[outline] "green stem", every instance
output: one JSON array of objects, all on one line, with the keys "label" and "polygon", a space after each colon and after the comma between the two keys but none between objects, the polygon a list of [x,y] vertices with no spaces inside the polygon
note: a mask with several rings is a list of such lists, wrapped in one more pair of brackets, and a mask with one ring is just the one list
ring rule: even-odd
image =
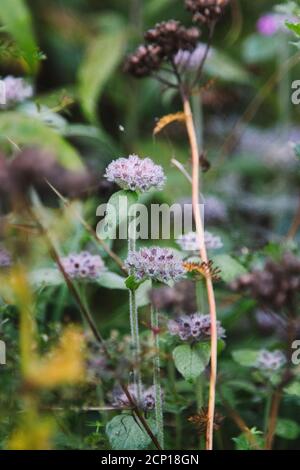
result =
[{"label": "green stem", "polygon": [[200,313],[204,313],[205,309],[205,287],[202,280],[198,280],[200,281],[196,281],[195,289],[196,291],[196,296],[197,308],[199,312]]},{"label": "green stem", "polygon": [[[141,402],[142,394],[142,385],[140,369],[140,359],[141,351],[139,333],[139,329],[138,312],[136,300],[136,294],[135,290],[131,289],[129,291],[129,299],[130,321],[131,334],[133,351],[134,373],[134,383],[136,387],[137,391],[137,398],[139,404]],[[128,252],[135,251],[136,247],[135,235],[128,234]]]},{"label": "green stem", "polygon": [[268,429],[269,417],[271,408],[273,393],[272,394],[272,389],[269,387],[267,391],[267,396],[265,405],[264,416],[264,430],[266,436]]},{"label": "green stem", "polygon": [[159,333],[159,326],[158,311],[151,305],[151,327],[153,332],[154,340],[154,344],[155,352],[153,362],[154,385],[155,395],[155,413],[157,430],[157,434],[158,440],[162,449],[164,449],[164,430],[163,415],[162,394],[160,378],[160,356]]}]

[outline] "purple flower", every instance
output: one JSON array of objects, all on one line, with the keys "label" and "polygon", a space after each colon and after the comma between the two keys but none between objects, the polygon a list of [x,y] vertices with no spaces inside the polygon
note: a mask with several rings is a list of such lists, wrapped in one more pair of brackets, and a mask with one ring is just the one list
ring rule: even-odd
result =
[{"label": "purple flower", "polygon": [[90,254],[89,252],[83,251],[83,252],[76,254],[75,253],[61,259],[62,265],[67,275],[73,279],[81,279],[92,280],[98,278],[106,269],[104,264],[100,256]]},{"label": "purple flower", "polygon": [[[178,336],[182,341],[192,341],[194,340],[201,341],[209,339],[211,335],[211,322],[210,315],[206,315],[198,313],[195,313],[191,315],[185,315],[181,316],[176,320],[170,320],[168,323],[168,329],[170,334],[174,336]],[[225,338],[225,331],[218,320],[217,325],[217,332],[218,338]]]},{"label": "purple flower", "polygon": [[269,13],[262,15],[259,19],[257,23],[257,29],[260,34],[264,36],[272,36],[279,32],[284,32],[289,33],[289,30],[286,28],[285,23],[286,21],[299,23],[298,22],[297,18],[292,15],[286,15],[278,13]]},{"label": "purple flower", "polygon": [[131,155],[127,158],[120,158],[111,162],[108,166],[104,175],[109,181],[118,184],[121,188],[134,191],[145,192],[153,188],[157,190],[162,190],[166,179],[162,167],[156,164],[149,158],[142,159],[135,155]]},{"label": "purple flower", "polygon": [[9,267],[12,263],[11,256],[8,251],[2,248],[0,248],[0,267]]},{"label": "purple flower", "polygon": [[219,198],[215,196],[209,196],[205,198],[204,203],[204,219],[206,223],[213,223],[224,222],[226,221],[228,216],[226,207],[223,201]]},{"label": "purple flower", "polygon": [[[152,411],[155,407],[155,392],[154,387],[146,388],[142,387],[142,392],[141,401],[138,405],[145,411]],[[132,406],[123,390],[118,389],[113,392],[113,406],[121,408],[129,408]],[[129,385],[128,390],[133,400],[137,403],[137,389],[135,385]]]},{"label": "purple flower", "polygon": [[256,359],[255,367],[259,369],[264,372],[273,372],[277,371],[285,365],[287,361],[285,355],[279,350],[271,351],[273,352],[263,349],[259,352],[259,354],[257,360]]},{"label": "purple flower", "polygon": [[[203,43],[198,43],[196,50],[192,51],[180,49],[174,58],[175,63],[181,72],[189,71],[192,72],[197,70],[202,63],[205,55],[207,46]],[[207,57],[207,59],[212,58],[213,51],[209,50]]]},{"label": "purple flower", "polygon": [[126,267],[131,271],[137,280],[152,279],[161,282],[168,283],[171,281],[177,281],[184,277],[185,272],[181,258],[176,253],[174,250],[167,248],[154,247],[150,248],[143,248],[138,251],[129,253],[126,261],[125,262]]},{"label": "purple flower", "polygon": [[33,93],[33,89],[32,86],[25,82],[23,78],[17,78],[12,76],[8,76],[3,79],[4,85],[6,105],[3,107],[8,107],[13,104],[25,101],[28,98],[32,97]]},{"label": "purple flower", "polygon": [[[183,251],[190,253],[198,253],[200,246],[200,242],[196,232],[190,232],[183,235],[177,240],[177,244],[180,246]],[[224,247],[220,237],[216,236],[209,232],[205,231],[204,234],[204,242],[207,249],[213,250],[218,249]]]}]

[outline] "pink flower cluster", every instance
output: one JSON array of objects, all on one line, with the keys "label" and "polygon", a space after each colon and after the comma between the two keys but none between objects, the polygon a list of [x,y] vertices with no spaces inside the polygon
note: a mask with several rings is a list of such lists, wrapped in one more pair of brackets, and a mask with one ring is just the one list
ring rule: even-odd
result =
[{"label": "pink flower cluster", "polygon": [[105,177],[111,182],[118,184],[121,188],[134,191],[145,192],[153,188],[157,190],[162,190],[166,179],[162,167],[156,164],[149,158],[142,159],[135,155],[131,155],[127,158],[120,158],[111,162],[106,169]]},{"label": "pink flower cluster", "polygon": [[[154,387],[152,387],[145,389],[143,386],[142,390],[141,403],[139,403],[140,407],[145,411],[150,411],[154,409],[155,405],[155,392]],[[113,394],[113,406],[120,408],[129,408],[132,406],[129,401],[127,396],[123,390],[117,389]],[[129,393],[134,401],[137,402],[137,387],[134,385],[130,385],[128,388]]]},{"label": "pink flower cluster", "polygon": [[3,248],[0,248],[0,267],[9,267],[11,264],[12,263],[11,256],[8,251]]},{"label": "pink flower cluster", "polygon": [[259,353],[255,366],[257,368],[264,372],[273,372],[277,371],[286,364],[287,361],[285,355],[280,350],[270,351],[263,349],[259,352]]},{"label": "pink flower cluster", "polygon": [[66,257],[63,257],[61,260],[62,265],[67,275],[73,279],[80,279],[93,280],[98,278],[106,269],[101,257],[97,255],[93,255],[86,251],[77,254],[73,253]]},{"label": "pink flower cluster", "polygon": [[185,272],[181,258],[176,253],[174,250],[168,248],[154,247],[149,248],[143,248],[138,251],[129,253],[125,263],[126,267],[133,272],[134,275],[137,280],[151,279],[159,282],[168,283],[171,281],[178,281],[184,276]]},{"label": "pink flower cluster", "polygon": [[29,98],[33,96],[33,90],[32,86],[25,82],[23,78],[17,78],[12,76],[8,76],[3,79],[5,95],[6,105],[3,106],[9,107],[13,104],[22,102]]},{"label": "pink flower cluster", "polygon": [[[199,253],[200,242],[196,232],[190,232],[183,235],[177,240],[178,245],[180,246],[183,251],[190,253]],[[212,250],[218,249],[224,247],[220,237],[216,236],[211,233],[206,231],[204,234],[204,243],[207,249]]]},{"label": "pink flower cluster", "polygon": [[[174,336],[178,336],[182,341],[192,341],[194,340],[201,341],[209,339],[211,335],[211,322],[210,315],[206,315],[198,313],[195,313],[191,315],[185,315],[181,316],[176,320],[170,320],[168,323],[168,329],[170,334]],[[218,338],[225,338],[225,331],[218,320],[217,325],[217,330]]]}]

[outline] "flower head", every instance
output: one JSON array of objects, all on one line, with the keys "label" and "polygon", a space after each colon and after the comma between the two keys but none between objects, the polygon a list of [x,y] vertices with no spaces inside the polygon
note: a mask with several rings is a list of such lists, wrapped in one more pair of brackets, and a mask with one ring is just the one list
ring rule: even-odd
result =
[{"label": "flower head", "polygon": [[[154,409],[155,405],[155,392],[153,387],[147,388],[142,387],[142,392],[141,401],[138,405],[145,411],[150,411]],[[128,398],[124,391],[119,389],[115,389],[113,393],[113,406],[124,408],[129,408],[132,406],[128,399]],[[134,385],[129,385],[128,389],[129,393],[134,401],[137,402],[137,387]]]},{"label": "flower head", "polygon": [[62,266],[65,271],[67,275],[73,279],[81,279],[92,280],[98,278],[106,269],[101,257],[97,255],[93,255],[86,251],[77,254],[75,253],[61,259]]},{"label": "flower head", "polygon": [[213,23],[220,18],[229,2],[229,0],[185,0],[185,4],[187,9],[193,13],[193,20],[204,24],[208,24]]},{"label": "flower head", "polygon": [[[201,341],[209,339],[211,335],[211,322],[210,315],[206,315],[198,313],[195,313],[189,316],[185,315],[181,316],[176,320],[169,320],[168,325],[169,333],[174,336],[178,336],[182,341],[192,341],[194,340]],[[217,325],[217,330],[218,338],[225,338],[225,331],[218,320]]]},{"label": "flower head", "polygon": [[279,32],[284,32],[288,33],[289,31],[285,25],[285,21],[294,22],[292,21],[298,22],[297,18],[291,15],[286,15],[278,13],[269,13],[262,15],[259,19],[257,23],[257,30],[261,35],[266,36],[272,36]]},{"label": "flower head", "polygon": [[[180,246],[182,250],[191,253],[199,253],[200,242],[196,232],[190,232],[183,235],[177,240],[178,245]],[[222,248],[223,244],[220,237],[216,236],[209,232],[204,232],[204,243],[207,249],[211,249],[212,250]]]},{"label": "flower head", "polygon": [[[202,63],[206,53],[207,46],[203,43],[198,43],[196,48],[192,51],[184,49],[180,49],[174,57],[174,61],[179,70],[183,72],[188,71],[192,72],[197,70]],[[212,57],[213,51],[210,49],[207,56],[208,59]]]},{"label": "flower head", "polygon": [[204,205],[204,219],[206,223],[217,223],[226,221],[228,215],[227,212],[226,206],[223,201],[219,198],[215,196],[209,196],[205,198]]},{"label": "flower head", "polygon": [[8,251],[2,248],[0,248],[0,268],[3,267],[9,267],[11,264],[12,263],[11,256]]},{"label": "flower head", "polygon": [[33,89],[32,86],[25,82],[23,78],[17,78],[12,76],[8,76],[3,79],[5,90],[6,108],[13,104],[25,101],[28,98],[32,97],[33,93]]},{"label": "flower head", "polygon": [[286,363],[287,361],[285,355],[279,350],[271,351],[273,352],[263,349],[259,352],[259,353],[255,366],[258,369],[264,372],[273,372],[277,371],[283,367]]},{"label": "flower head", "polygon": [[142,159],[135,155],[131,155],[127,158],[120,158],[111,162],[108,166],[106,170],[105,176],[110,182],[114,182],[124,189],[128,189],[134,191],[146,192],[153,188],[157,190],[162,190],[166,179],[162,167],[156,164],[149,158]]},{"label": "flower head", "polygon": [[150,248],[143,248],[138,251],[129,253],[125,264],[128,269],[132,271],[137,280],[152,279],[161,282],[168,283],[171,281],[178,281],[184,276],[185,272],[181,258],[172,249],[157,247]]}]

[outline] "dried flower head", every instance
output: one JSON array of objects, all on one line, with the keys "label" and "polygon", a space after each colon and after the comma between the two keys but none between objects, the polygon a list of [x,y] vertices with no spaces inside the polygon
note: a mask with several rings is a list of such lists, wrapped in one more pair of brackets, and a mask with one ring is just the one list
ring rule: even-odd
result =
[{"label": "dried flower head", "polygon": [[[170,334],[174,336],[178,336],[182,341],[201,341],[208,340],[211,335],[211,322],[210,315],[206,315],[198,313],[195,313],[189,316],[185,315],[181,316],[176,320],[170,320],[168,323],[168,329]],[[225,338],[225,331],[218,320],[217,325],[217,330],[218,338]]]},{"label": "dried flower head", "polygon": [[210,24],[218,20],[224,12],[225,7],[229,4],[229,0],[185,0],[185,4],[187,9],[193,13],[193,20],[205,24]]},{"label": "dried flower head", "polygon": [[164,172],[161,166],[156,164],[149,158],[142,159],[135,155],[131,155],[127,158],[120,158],[111,162],[108,166],[104,175],[110,182],[114,182],[124,189],[128,189],[134,191],[145,192],[153,188],[157,190],[162,190],[166,179]]},{"label": "dried flower head", "polygon": [[[155,405],[155,392],[153,387],[147,388],[142,387],[142,392],[141,401],[142,402],[138,403],[137,396],[137,387],[133,384],[128,386],[128,391],[134,402],[135,402],[145,411],[150,411],[154,409]],[[116,389],[113,393],[113,406],[120,408],[131,408],[131,404],[125,392],[121,389]]]},{"label": "dried flower head", "polygon": [[233,290],[240,291],[247,291],[263,307],[276,310],[283,308],[290,308],[299,293],[300,285],[300,259],[290,253],[286,253],[278,263],[272,260],[267,261],[263,270],[255,270],[248,274],[242,276],[232,283]]},{"label": "dried flower head", "polygon": [[283,367],[286,363],[287,361],[285,355],[280,350],[270,351],[264,349],[260,351],[255,364],[255,367],[260,370],[264,372],[273,372],[277,371]]},{"label": "dried flower head", "polygon": [[137,280],[150,279],[161,282],[168,283],[171,281],[177,281],[184,277],[185,272],[181,259],[174,250],[167,248],[154,247],[150,248],[143,248],[138,251],[129,253],[125,264],[128,269],[132,271]]},{"label": "dried flower head", "polygon": [[[194,425],[200,434],[204,434],[206,432],[208,421],[208,409],[206,408],[202,408],[199,412],[199,413],[195,415],[188,418],[188,421]],[[224,419],[226,419],[220,413],[216,411],[214,417],[214,430],[218,431],[220,428]]]},{"label": "dried flower head", "polygon": [[0,268],[3,267],[7,267],[11,266],[12,261],[10,253],[6,250],[4,248],[0,248]]},{"label": "dried flower head", "polygon": [[204,262],[200,263],[190,262],[184,262],[183,264],[186,271],[195,275],[199,275],[204,278],[208,278],[209,277],[214,281],[219,281],[221,278],[221,269],[216,266],[214,266],[214,264],[213,260],[209,260],[208,263]]},{"label": "dried flower head", "polygon": [[162,49],[159,45],[153,44],[148,45],[140,45],[135,52],[127,57],[124,66],[124,71],[138,78],[142,78],[150,75],[159,69],[162,63],[164,57]]},{"label": "dried flower head", "polygon": [[77,254],[73,253],[65,257],[61,258],[61,261],[63,268],[68,276],[73,279],[78,279],[93,280],[98,278],[106,269],[104,263],[102,259],[99,255],[93,255],[86,251]]},{"label": "dried flower head", "polygon": [[172,57],[181,49],[190,51],[195,48],[200,34],[198,29],[194,27],[190,28],[185,28],[179,21],[173,20],[169,20],[169,21],[158,23],[152,28],[145,33],[145,40],[160,47],[162,51],[163,56],[168,58]]},{"label": "dried flower head", "polygon": [[28,98],[32,97],[33,93],[33,89],[32,86],[25,82],[23,78],[17,78],[12,76],[8,76],[3,79],[6,103],[3,107],[10,107],[11,105],[25,101]]},{"label": "dried flower head", "polygon": [[[181,247],[182,250],[192,254],[199,253],[200,243],[199,237],[198,237],[196,232],[190,232],[183,235],[177,240],[177,244]],[[212,250],[223,248],[223,244],[219,236],[214,235],[210,232],[204,231],[204,243],[207,249]]]}]

